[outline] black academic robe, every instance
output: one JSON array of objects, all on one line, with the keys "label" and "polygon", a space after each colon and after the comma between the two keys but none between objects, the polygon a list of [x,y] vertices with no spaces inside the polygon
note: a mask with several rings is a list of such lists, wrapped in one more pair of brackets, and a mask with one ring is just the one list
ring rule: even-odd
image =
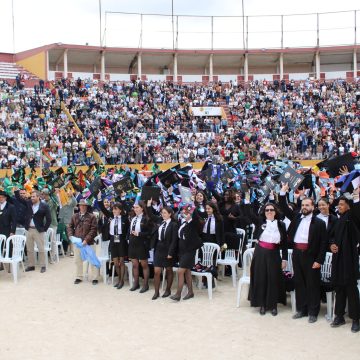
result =
[{"label": "black academic robe", "polygon": [[357,219],[358,215],[360,212],[360,203],[352,205],[351,209],[344,214],[340,216],[332,230],[330,237],[330,244],[336,244],[338,247],[338,252],[333,254],[332,259],[332,272],[331,276],[333,285],[338,286],[344,286],[355,283],[360,278],[359,269],[359,254],[358,249],[360,238],[360,231],[359,227],[360,223]]}]

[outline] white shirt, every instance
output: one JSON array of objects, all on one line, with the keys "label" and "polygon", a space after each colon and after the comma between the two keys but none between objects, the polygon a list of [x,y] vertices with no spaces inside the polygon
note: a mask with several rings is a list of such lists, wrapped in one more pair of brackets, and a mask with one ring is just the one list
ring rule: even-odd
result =
[{"label": "white shirt", "polygon": [[115,225],[116,219],[117,217],[118,223],[118,235],[121,235],[122,233],[122,227],[121,220],[121,216],[118,216],[112,219],[110,223],[110,227],[109,231],[110,235],[115,235]]},{"label": "white shirt", "polygon": [[[37,212],[39,208],[40,202],[39,202],[36,204],[32,205],[32,208],[33,214],[37,214],[35,213]],[[33,217],[32,217],[30,222],[30,226],[33,227],[35,227],[34,220],[33,222]]]},{"label": "white shirt", "polygon": [[[141,227],[140,225],[143,215],[137,215],[139,216],[135,216],[132,220],[131,222],[130,231],[142,232],[141,231]],[[133,230],[133,225],[136,220],[136,222],[135,229]]]},{"label": "white shirt", "polygon": [[203,233],[207,233],[208,222],[210,221],[210,234],[214,235],[216,233],[215,230],[215,218],[214,216],[210,216],[205,223],[203,229]]},{"label": "white shirt", "polygon": [[277,220],[266,220],[266,224],[264,224],[265,228],[261,235],[259,240],[264,242],[276,244],[279,244],[281,240],[281,236],[278,228],[278,224]]},{"label": "white shirt", "polygon": [[308,243],[309,231],[311,221],[312,217],[312,213],[306,216],[303,216],[301,221],[299,225],[294,238],[294,242],[297,243],[301,243],[306,244]]},{"label": "white shirt", "polygon": [[328,224],[329,217],[328,215],[324,215],[320,213],[317,215],[317,217],[325,222],[327,228]]},{"label": "white shirt", "polygon": [[171,219],[169,219],[164,222],[166,223],[162,223],[159,228],[158,231],[158,239],[159,241],[163,240],[161,238],[161,234],[164,226],[165,228],[165,233],[168,226],[171,221]]},{"label": "white shirt", "polygon": [[178,237],[181,239],[185,239],[183,238],[185,237],[181,238],[181,233],[183,228],[193,220],[191,219],[188,221],[183,221],[183,222],[178,231]]},{"label": "white shirt", "polygon": [[1,204],[0,205],[0,210],[3,211],[7,203],[7,201],[5,201]]}]

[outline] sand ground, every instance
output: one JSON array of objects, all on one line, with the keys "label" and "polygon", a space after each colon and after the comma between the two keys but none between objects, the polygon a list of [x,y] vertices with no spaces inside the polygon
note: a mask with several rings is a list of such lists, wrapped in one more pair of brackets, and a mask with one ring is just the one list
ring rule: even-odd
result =
[{"label": "sand ground", "polygon": [[195,299],[176,303],[167,298],[151,301],[152,289],[144,294],[130,292],[127,284],[122,290],[116,290],[112,286],[101,284],[94,286],[87,282],[74,286],[74,268],[73,259],[68,257],[55,264],[50,265],[46,274],[40,274],[38,267],[35,272],[20,274],[18,285],[13,283],[11,274],[0,271],[0,335],[0,360],[23,359],[27,360],[58,359],[153,359],[278,359],[357,359],[360,355],[360,334],[351,334],[349,319],[344,327],[332,329],[324,318],[325,308],[323,304],[318,323],[308,324],[307,319],[292,320],[290,306],[279,306],[279,314],[276,318],[268,314],[260,316],[257,310],[249,307],[244,290],[240,309],[235,307],[236,291],[231,285],[231,277],[219,282],[212,301],[208,300],[207,290],[196,290]]}]

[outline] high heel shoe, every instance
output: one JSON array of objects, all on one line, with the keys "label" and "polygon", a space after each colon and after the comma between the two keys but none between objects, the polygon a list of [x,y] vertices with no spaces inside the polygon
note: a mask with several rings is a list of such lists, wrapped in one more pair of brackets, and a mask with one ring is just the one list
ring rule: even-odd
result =
[{"label": "high heel shoe", "polygon": [[187,295],[183,297],[183,300],[187,300],[193,298],[194,297],[194,293],[189,293],[191,294],[188,293]]},{"label": "high heel shoe", "polygon": [[152,298],[152,300],[155,300],[159,298],[159,294],[154,294]]},{"label": "high heel shoe", "polygon": [[140,289],[140,285],[138,283],[137,285],[133,285],[130,289],[130,291],[134,291]]},{"label": "high heel shoe", "polygon": [[143,286],[140,291],[140,293],[144,293],[149,290],[149,286],[147,285],[148,286]]},{"label": "high heel shoe", "polygon": [[170,296],[171,294],[171,292],[165,292],[162,296],[162,298],[165,298]]},{"label": "high heel shoe", "polygon": [[181,297],[182,296],[173,295],[169,297],[171,298],[170,299],[174,300],[175,301],[180,301]]},{"label": "high heel shoe", "polygon": [[121,289],[124,285],[124,282],[120,283],[117,284],[117,289]]},{"label": "high heel shoe", "polygon": [[265,315],[266,312],[265,307],[260,307],[260,312],[259,310],[260,315]]},{"label": "high heel shoe", "polygon": [[273,308],[271,312],[272,316],[277,316],[278,313],[277,308],[274,308],[274,310]]}]

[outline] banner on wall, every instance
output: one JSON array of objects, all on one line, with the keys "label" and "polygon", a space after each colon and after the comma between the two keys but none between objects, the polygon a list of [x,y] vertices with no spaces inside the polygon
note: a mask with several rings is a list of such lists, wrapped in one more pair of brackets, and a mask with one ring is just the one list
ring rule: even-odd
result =
[{"label": "banner on wall", "polygon": [[190,110],[193,116],[205,117],[208,116],[215,117],[217,116],[222,118],[223,112],[221,107],[191,107]]}]

